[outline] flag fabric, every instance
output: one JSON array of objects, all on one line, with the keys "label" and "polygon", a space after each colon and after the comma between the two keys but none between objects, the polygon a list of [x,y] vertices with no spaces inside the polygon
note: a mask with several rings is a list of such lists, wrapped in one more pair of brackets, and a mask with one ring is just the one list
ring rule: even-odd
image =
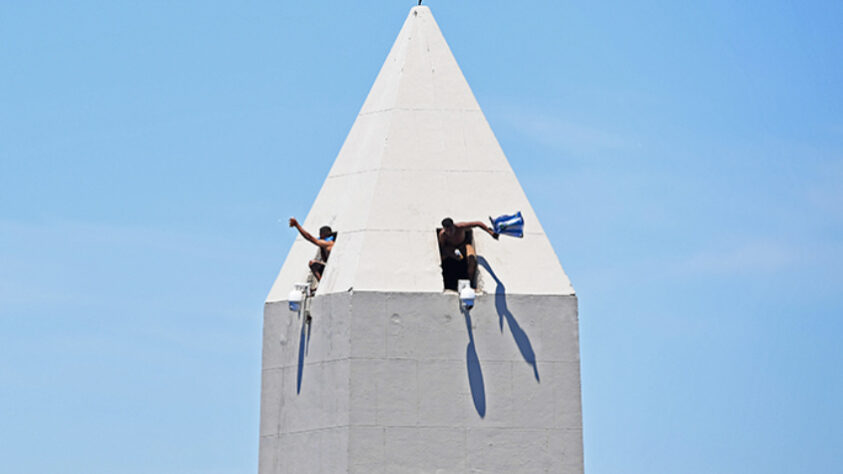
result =
[{"label": "flag fabric", "polygon": [[510,215],[503,215],[496,218],[489,217],[494,231],[499,234],[503,234],[521,238],[523,237],[523,229],[524,221],[521,213],[519,210],[517,213]]}]

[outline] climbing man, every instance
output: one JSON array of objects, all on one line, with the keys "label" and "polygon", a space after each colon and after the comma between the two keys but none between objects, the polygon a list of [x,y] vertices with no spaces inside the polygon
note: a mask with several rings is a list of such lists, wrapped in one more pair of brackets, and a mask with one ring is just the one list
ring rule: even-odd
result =
[{"label": "climbing man", "polygon": [[331,251],[335,243],[336,235],[329,226],[322,226],[319,231],[319,240],[302,228],[295,218],[290,217],[289,226],[297,229],[304,239],[319,247],[320,251],[317,258],[309,261],[309,267],[313,273],[318,282],[321,278]]},{"label": "climbing man", "polygon": [[478,221],[455,223],[449,216],[441,221],[442,227],[438,234],[439,245],[443,267],[449,259],[460,261],[465,258],[468,279],[474,284],[474,278],[477,264],[476,259],[476,254],[472,240],[472,228],[478,227],[482,229],[495,239],[498,240],[498,234],[483,223]]}]

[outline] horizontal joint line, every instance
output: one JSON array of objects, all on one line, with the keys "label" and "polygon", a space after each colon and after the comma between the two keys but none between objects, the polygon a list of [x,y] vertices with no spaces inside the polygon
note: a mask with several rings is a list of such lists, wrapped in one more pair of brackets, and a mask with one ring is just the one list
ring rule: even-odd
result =
[{"label": "horizontal joint line", "polygon": [[394,111],[403,111],[412,112],[416,111],[427,112],[473,112],[471,113],[481,112],[481,109],[477,108],[466,109],[462,108],[417,108],[395,107],[388,108],[362,112],[357,115],[362,116]]},{"label": "horizontal joint line", "polygon": [[489,174],[493,174],[497,173],[502,174],[508,173],[508,170],[476,170],[454,169],[429,169],[407,168],[372,168],[363,170],[349,172],[345,173],[329,175],[327,179],[333,179],[347,176],[385,171],[411,172],[430,173],[468,173]]}]

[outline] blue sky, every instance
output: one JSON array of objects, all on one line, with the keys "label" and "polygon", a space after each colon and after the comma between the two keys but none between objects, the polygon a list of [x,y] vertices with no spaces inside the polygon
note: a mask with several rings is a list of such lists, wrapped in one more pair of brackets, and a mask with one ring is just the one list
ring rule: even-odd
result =
[{"label": "blue sky", "polygon": [[[830,1],[786,2],[477,2],[432,0],[428,3],[579,294],[586,467],[587,473],[828,473],[841,471],[843,290],[843,3]],[[237,473],[256,472],[262,303],[295,235],[279,219],[306,214],[413,2],[325,2],[6,2],[0,5],[0,455],[6,471],[20,473]]]}]

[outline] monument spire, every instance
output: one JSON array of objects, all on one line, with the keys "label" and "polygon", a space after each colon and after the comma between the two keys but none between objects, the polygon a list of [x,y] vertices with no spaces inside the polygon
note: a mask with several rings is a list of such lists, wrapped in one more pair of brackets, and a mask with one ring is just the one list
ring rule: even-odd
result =
[{"label": "monument spire", "polygon": [[[305,229],[329,225],[339,234],[317,294],[354,291],[442,292],[436,228],[444,217],[451,216],[455,221],[476,220],[521,210],[525,220],[525,236],[522,240],[506,239],[494,243],[485,235],[476,235],[476,246],[512,293],[573,295],[573,290],[542,227],[436,23],[427,6],[413,6],[380,71],[304,223]],[[270,293],[268,301],[284,301],[293,285],[307,275],[307,262],[314,257],[311,244],[299,237],[295,242]],[[481,289],[492,278],[481,268]]]}]

